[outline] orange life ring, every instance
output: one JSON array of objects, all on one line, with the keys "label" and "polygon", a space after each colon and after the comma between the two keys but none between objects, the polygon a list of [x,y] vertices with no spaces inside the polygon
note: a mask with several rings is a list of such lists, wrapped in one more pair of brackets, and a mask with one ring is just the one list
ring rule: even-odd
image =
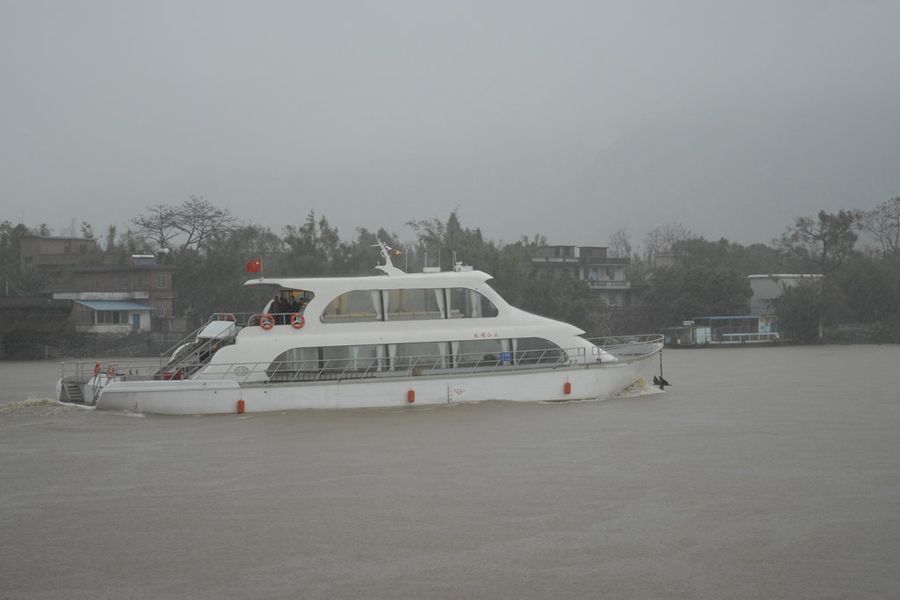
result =
[{"label": "orange life ring", "polygon": [[93,369],[93,374],[95,378],[100,372],[101,370],[101,364],[100,362],[96,362]]},{"label": "orange life ring", "polygon": [[304,327],[305,323],[305,319],[303,315],[299,312],[291,315],[290,322],[293,328],[300,329]]},{"label": "orange life ring", "polygon": [[260,323],[260,327],[265,330],[269,330],[273,328],[275,324],[275,319],[273,315],[267,313],[260,315],[259,319]]}]

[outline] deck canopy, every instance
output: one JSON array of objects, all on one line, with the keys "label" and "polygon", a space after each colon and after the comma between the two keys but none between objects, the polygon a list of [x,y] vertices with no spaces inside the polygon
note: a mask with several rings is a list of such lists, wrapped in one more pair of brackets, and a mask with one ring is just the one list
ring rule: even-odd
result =
[{"label": "deck canopy", "polygon": [[418,273],[393,276],[328,277],[312,278],[269,278],[249,279],[244,285],[253,286],[259,285],[275,286],[288,290],[307,290],[317,293],[329,291],[342,291],[356,289],[366,290],[391,289],[399,289],[411,287],[469,287],[491,280],[492,276],[481,271],[448,271],[437,273]]}]

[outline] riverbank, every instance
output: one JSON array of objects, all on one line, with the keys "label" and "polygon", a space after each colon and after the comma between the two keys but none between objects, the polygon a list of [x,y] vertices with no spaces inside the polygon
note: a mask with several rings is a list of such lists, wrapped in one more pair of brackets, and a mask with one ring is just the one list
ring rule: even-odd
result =
[{"label": "riverbank", "polygon": [[729,348],[738,348],[792,346],[854,345],[869,345],[900,344],[900,322],[887,321],[865,324],[842,324],[823,327],[820,338],[811,343],[806,344],[790,340],[770,340],[758,342],[732,343],[683,344],[667,344],[666,349]]},{"label": "riverbank", "polygon": [[900,319],[895,319],[866,324],[842,324],[823,328],[823,334],[821,343],[830,344],[895,344],[900,343]]}]

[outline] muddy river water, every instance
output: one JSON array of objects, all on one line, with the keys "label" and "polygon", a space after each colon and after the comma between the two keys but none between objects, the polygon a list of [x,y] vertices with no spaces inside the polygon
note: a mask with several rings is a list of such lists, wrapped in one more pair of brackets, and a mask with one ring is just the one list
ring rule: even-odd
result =
[{"label": "muddy river water", "polygon": [[140,417],[63,407],[50,401],[59,366],[51,362],[0,363],[0,598],[385,598],[900,598],[900,346],[829,346],[665,351],[666,378],[676,385],[664,394],[567,404],[489,403],[389,410],[323,411],[205,417]]}]

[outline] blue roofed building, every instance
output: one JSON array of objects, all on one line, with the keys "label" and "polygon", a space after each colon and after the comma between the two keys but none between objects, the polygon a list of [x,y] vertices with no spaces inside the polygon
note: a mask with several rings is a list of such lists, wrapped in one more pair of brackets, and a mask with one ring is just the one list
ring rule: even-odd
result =
[{"label": "blue roofed building", "polygon": [[53,299],[73,301],[72,323],[76,332],[89,333],[177,332],[185,330],[185,318],[173,315],[175,293],[173,286],[174,266],[160,265],[153,256],[134,255],[127,264],[81,265],[65,269],[50,285]]},{"label": "blue roofed building", "polygon": [[146,331],[151,331],[153,306],[133,301],[113,300],[93,300],[81,299],[74,300],[73,313],[75,331],[85,333],[124,333]]}]

